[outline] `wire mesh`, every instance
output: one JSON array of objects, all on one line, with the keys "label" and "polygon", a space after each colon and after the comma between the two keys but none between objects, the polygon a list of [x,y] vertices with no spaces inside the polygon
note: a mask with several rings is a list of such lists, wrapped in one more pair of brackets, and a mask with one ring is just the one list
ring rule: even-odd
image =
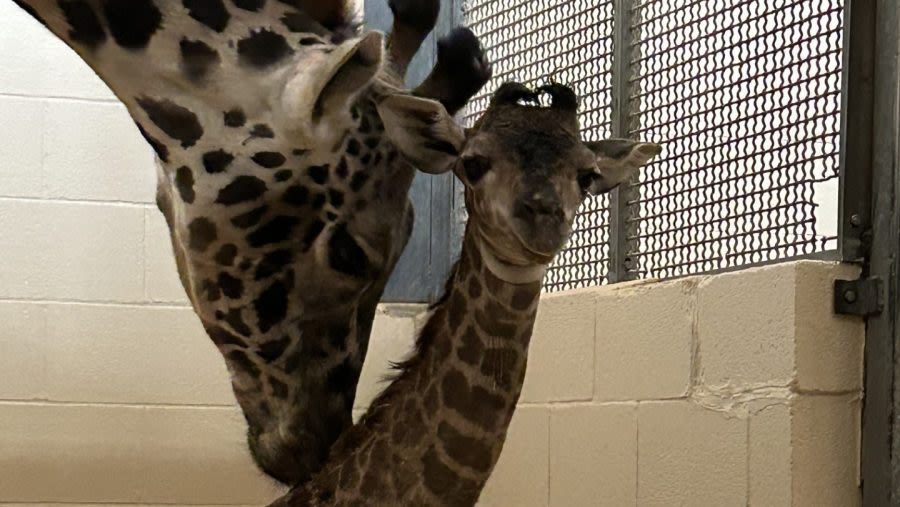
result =
[{"label": "wire mesh", "polygon": [[[548,273],[546,288],[555,291],[605,283],[609,269],[609,226],[625,233],[623,263],[630,277],[665,278],[806,255],[836,248],[837,236],[843,17],[843,0],[630,0],[630,25],[624,25],[631,40],[628,63],[613,62],[614,8],[612,0],[471,0],[464,6],[468,25],[480,36],[495,64],[495,76],[487,92],[508,79],[534,84],[552,78],[574,86],[582,99],[582,120],[586,139],[609,137],[612,68],[629,68],[629,103],[621,110],[627,117],[631,137],[664,143],[664,156],[643,169],[638,182],[628,189],[622,223],[610,224],[609,199],[591,198],[577,216],[573,240]],[[469,122],[487,107],[489,92],[475,98],[468,109]]]},{"label": "wire mesh", "polygon": [[[490,95],[498,85],[511,79],[531,85],[545,84],[549,77],[572,86],[581,98],[581,123],[585,139],[609,138],[613,16],[612,0],[469,0],[464,7],[468,26],[479,35],[494,65],[494,78],[485,88],[485,93],[474,98],[468,107],[466,119],[469,124],[488,107]],[[596,197],[586,202],[576,220],[573,236],[567,249],[559,255],[555,264],[549,269],[545,284],[548,290],[564,290],[600,284],[606,281],[609,248],[608,219],[608,198]]]},{"label": "wire mesh", "polygon": [[804,255],[836,247],[837,191],[839,164],[843,9],[842,0],[743,0],[705,1],[635,0],[632,33],[634,39],[630,115],[632,137],[665,142],[664,157],[644,169],[627,207],[632,232],[626,242],[632,269],[637,275],[663,278]]}]

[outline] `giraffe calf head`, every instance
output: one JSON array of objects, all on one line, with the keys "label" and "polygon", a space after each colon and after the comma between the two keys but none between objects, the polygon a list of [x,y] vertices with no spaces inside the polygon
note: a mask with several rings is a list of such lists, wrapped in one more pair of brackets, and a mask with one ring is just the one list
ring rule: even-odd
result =
[{"label": "giraffe calf head", "polygon": [[[644,165],[661,152],[660,145],[622,139],[583,143],[577,118],[578,98],[572,89],[555,83],[533,91],[520,83],[506,83],[497,90],[488,109],[472,129],[464,131],[437,105],[412,97],[393,99],[380,107],[389,134],[404,154],[419,167],[434,172],[452,170],[466,186],[466,203],[471,214],[470,225],[478,228],[482,239],[500,259],[515,264],[548,263],[568,239],[577,210],[587,196],[605,194],[631,177]],[[544,97],[549,98],[549,104],[541,105]],[[416,139],[416,135],[426,137],[425,142]]]}]

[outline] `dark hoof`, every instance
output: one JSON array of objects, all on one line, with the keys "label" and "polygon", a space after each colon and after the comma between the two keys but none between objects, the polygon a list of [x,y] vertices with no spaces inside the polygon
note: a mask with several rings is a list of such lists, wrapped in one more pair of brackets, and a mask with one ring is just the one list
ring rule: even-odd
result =
[{"label": "dark hoof", "polygon": [[454,86],[453,97],[460,108],[485,85],[492,78],[492,66],[477,36],[465,27],[458,27],[438,42],[438,64],[452,79]]},{"label": "dark hoof", "polygon": [[440,0],[389,0],[388,4],[394,15],[395,23],[400,23],[413,28],[422,33],[427,34],[435,27],[440,11]]}]

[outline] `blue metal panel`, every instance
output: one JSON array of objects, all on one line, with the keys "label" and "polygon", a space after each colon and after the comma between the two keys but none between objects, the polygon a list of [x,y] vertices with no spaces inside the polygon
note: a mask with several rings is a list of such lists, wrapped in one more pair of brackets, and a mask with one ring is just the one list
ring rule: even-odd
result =
[{"label": "blue metal panel", "polygon": [[[414,303],[432,302],[440,296],[446,278],[458,253],[459,243],[455,238],[461,234],[459,214],[453,211],[458,202],[454,198],[456,182],[451,174],[435,176],[420,173],[415,179],[410,194],[416,214],[413,235],[394,273],[382,301]],[[462,19],[461,0],[443,0],[438,26],[434,33],[424,42],[423,46],[411,63],[406,84],[413,87],[425,79],[435,63],[437,38],[451,30]],[[366,0],[365,5],[365,21],[367,28],[389,32],[392,22],[392,15],[386,0]]]}]

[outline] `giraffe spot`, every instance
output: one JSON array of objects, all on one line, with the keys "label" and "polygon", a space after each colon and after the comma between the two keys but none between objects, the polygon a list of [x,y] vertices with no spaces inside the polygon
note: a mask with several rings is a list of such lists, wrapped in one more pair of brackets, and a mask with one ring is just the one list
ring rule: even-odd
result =
[{"label": "giraffe spot", "polygon": [[518,353],[516,350],[507,348],[490,348],[484,354],[482,359],[481,370],[482,374],[494,380],[499,387],[504,388],[509,388],[512,384],[512,378],[511,373],[518,361]]},{"label": "giraffe spot", "polygon": [[189,236],[189,248],[193,250],[201,253],[206,251],[212,243],[216,241],[217,237],[217,231],[215,226],[208,218],[200,217],[193,220],[188,226]]},{"label": "giraffe spot", "polygon": [[153,149],[161,161],[168,162],[169,154],[168,147],[153,137],[149,135],[140,123],[136,122],[135,123],[140,133]]},{"label": "giraffe spot", "polygon": [[220,300],[222,295],[220,289],[210,280],[204,280],[200,286],[200,292],[205,294],[205,299],[210,302],[216,302]]},{"label": "giraffe spot", "polygon": [[124,48],[135,50],[145,48],[154,34],[160,29],[162,21],[162,15],[159,9],[152,0],[104,0],[103,5],[103,10],[108,22],[109,29],[115,41]]},{"label": "giraffe spot", "polygon": [[370,177],[367,173],[363,171],[355,172],[351,179],[350,186],[351,190],[355,192],[359,192],[363,188]]},{"label": "giraffe spot", "polygon": [[252,155],[252,160],[259,166],[269,169],[277,168],[283,165],[286,161],[285,156],[277,152],[260,152]]},{"label": "giraffe spot", "polygon": [[[431,446],[422,458],[423,469],[422,478],[425,487],[433,494],[449,505],[474,505],[477,500],[478,487],[472,480],[461,477],[452,469],[446,465],[438,454],[435,446]],[[462,499],[463,492],[468,494],[468,498]]]},{"label": "giraffe spot", "polygon": [[205,153],[202,157],[202,162],[207,173],[214,174],[224,172],[233,161],[235,157],[221,149],[214,151]]},{"label": "giraffe spot", "polygon": [[247,337],[252,336],[252,331],[243,319],[242,313],[240,309],[230,309],[228,313],[223,316],[223,320],[242,336]]},{"label": "giraffe spot", "polygon": [[346,350],[347,340],[351,330],[345,325],[334,325],[329,327],[327,333],[330,346],[334,349],[340,351]]},{"label": "giraffe spot", "polygon": [[284,369],[285,373],[290,375],[298,369],[303,362],[303,356],[302,352],[299,348],[288,356],[284,363]]},{"label": "giraffe spot", "polygon": [[346,151],[348,155],[356,157],[360,155],[361,147],[359,141],[352,137],[347,144]]},{"label": "giraffe spot", "polygon": [[313,221],[307,229],[302,241],[302,251],[306,252],[311,248],[313,244],[323,231],[325,226],[325,223],[318,219]]},{"label": "giraffe spot", "polygon": [[465,298],[458,292],[454,292],[450,299],[450,304],[448,314],[448,325],[452,333],[455,333],[463,321],[467,313],[467,307]]},{"label": "giraffe spot", "polygon": [[381,152],[380,151],[376,153],[372,163],[376,165],[380,164],[383,158],[383,156]]},{"label": "giraffe spot", "polygon": [[245,125],[247,120],[244,112],[240,109],[234,109],[224,113],[224,122],[226,126],[233,128],[239,128]]},{"label": "giraffe spot", "polygon": [[244,10],[256,12],[260,11],[265,4],[265,0],[232,0],[232,3],[237,7]]},{"label": "giraffe spot", "polygon": [[322,209],[325,204],[327,199],[324,194],[320,194],[316,193],[313,198],[311,206],[313,210],[317,211]]},{"label": "giraffe spot", "polygon": [[72,1],[60,0],[58,3],[70,28],[69,35],[73,42],[81,43],[91,49],[93,49],[105,42],[107,35],[96,13],[87,2],[79,0]]},{"label": "giraffe spot", "polygon": [[225,5],[222,0],[183,0],[183,6],[188,9],[189,15],[195,20],[219,33],[223,32],[229,23],[230,15]]},{"label": "giraffe spot", "polygon": [[330,391],[336,393],[345,393],[355,390],[359,377],[359,371],[353,366],[348,358],[340,364],[329,371],[326,378],[326,383]]},{"label": "giraffe spot", "polygon": [[255,200],[262,196],[267,190],[267,186],[265,182],[258,177],[242,175],[237,177],[230,183],[220,190],[215,203],[223,205],[230,206]]},{"label": "giraffe spot", "polygon": [[219,274],[217,282],[220,289],[225,296],[230,299],[238,299],[242,297],[244,289],[243,282],[227,273],[224,272]]},{"label": "giraffe spot", "polygon": [[168,100],[156,100],[145,97],[137,98],[137,103],[147,114],[151,121],[170,137],[181,142],[183,148],[194,146],[204,133],[197,117],[193,112]]},{"label": "giraffe spot", "polygon": [[365,253],[350,233],[348,232],[346,224],[336,226],[329,241],[328,255],[329,263],[332,269],[341,273],[354,277],[363,278],[368,270],[368,259]]},{"label": "giraffe spot", "polygon": [[269,379],[269,384],[272,390],[272,393],[275,398],[285,400],[288,396],[288,389],[286,384],[275,378],[270,376]]},{"label": "giraffe spot", "polygon": [[478,278],[473,276],[469,280],[469,286],[468,286],[470,298],[475,299],[479,299],[483,292],[482,285]]},{"label": "giraffe spot", "polygon": [[337,166],[336,165],[335,174],[342,180],[347,178],[349,174],[349,170],[346,158],[341,156],[341,159]]},{"label": "giraffe spot", "polygon": [[484,306],[484,313],[490,316],[491,319],[497,321],[511,321],[516,319],[517,315],[509,310],[502,304],[493,298],[487,300]]},{"label": "giraffe spot", "polygon": [[277,216],[260,227],[248,236],[247,240],[250,245],[255,248],[259,248],[264,246],[281,242],[287,240],[291,235],[299,223],[299,218],[288,216]]},{"label": "giraffe spot", "polygon": [[213,66],[219,63],[220,59],[218,52],[207,44],[201,41],[192,41],[185,38],[180,41],[181,59],[182,57],[181,66],[182,70],[189,80],[196,81],[202,80],[209,72]]},{"label": "giraffe spot", "polygon": [[292,206],[299,207],[306,205],[309,201],[309,192],[307,188],[301,185],[295,185],[288,188],[282,196],[282,201]]},{"label": "giraffe spot", "polygon": [[528,287],[521,287],[516,289],[513,295],[511,303],[512,308],[516,310],[523,311],[529,309],[537,298],[539,292],[537,292]]},{"label": "giraffe spot", "polygon": [[215,261],[220,265],[228,267],[233,265],[238,252],[236,245],[232,244],[224,244],[219,250],[215,256]]},{"label": "giraffe spot", "polygon": [[258,378],[261,372],[257,365],[250,359],[244,351],[240,350],[234,350],[225,355],[226,359],[233,368],[236,373],[247,375],[253,378]]},{"label": "giraffe spot", "polygon": [[289,335],[282,338],[264,343],[259,346],[258,356],[268,363],[271,363],[279,359],[284,353],[291,342]]},{"label": "giraffe spot", "polygon": [[326,219],[331,222],[335,222],[338,218],[338,215],[333,212],[330,211],[326,212]]},{"label": "giraffe spot", "polygon": [[358,128],[359,132],[365,134],[371,132],[372,128],[371,121],[368,115],[366,115],[361,118]]},{"label": "giraffe spot", "polygon": [[334,208],[339,208],[343,206],[344,202],[344,194],[340,191],[336,189],[329,189],[328,193],[329,195],[329,200],[331,204]]},{"label": "giraffe spot", "polygon": [[220,347],[227,346],[236,346],[246,348],[247,344],[239,337],[218,326],[210,326],[206,329],[207,333],[215,344]]},{"label": "giraffe spot", "polygon": [[268,126],[264,124],[257,124],[252,127],[250,134],[252,137],[256,138],[271,139],[275,137],[274,131]]},{"label": "giraffe spot", "polygon": [[189,167],[184,166],[177,169],[175,177],[175,184],[181,198],[185,203],[190,204],[194,202],[196,195],[194,189],[194,183],[195,183],[193,174]]},{"label": "giraffe spot", "polygon": [[316,37],[303,37],[297,42],[302,46],[312,46],[325,44],[322,40]]},{"label": "giraffe spot", "polygon": [[372,155],[371,153],[367,153],[360,158],[360,162],[364,165],[369,165],[372,159]]},{"label": "giraffe spot", "polygon": [[505,338],[515,338],[517,334],[517,327],[513,324],[506,323],[496,319],[492,316],[489,317],[485,310],[480,309],[475,311],[475,320],[477,324],[485,334],[492,337]]},{"label": "giraffe spot", "polygon": [[256,31],[252,32],[249,36],[239,41],[237,45],[239,58],[242,64],[252,67],[259,68],[264,68],[276,63],[294,53],[283,36],[266,29]]},{"label": "giraffe spot", "polygon": [[285,182],[289,180],[293,177],[293,171],[289,170],[281,170],[276,172],[274,178],[276,182]]},{"label": "giraffe spot", "polygon": [[293,253],[289,250],[283,249],[267,253],[256,267],[254,279],[258,281],[268,278],[278,273],[286,266],[293,262]]},{"label": "giraffe spot", "polygon": [[288,295],[288,290],[283,282],[279,281],[274,283],[262,292],[253,304],[257,315],[259,331],[265,334],[285,319],[287,313]]},{"label": "giraffe spot", "polygon": [[235,226],[241,229],[248,229],[257,225],[258,225],[268,210],[268,205],[263,205],[243,214],[237,216],[231,219],[231,223]]},{"label": "giraffe spot", "polygon": [[455,370],[446,375],[441,387],[443,400],[446,407],[451,409],[470,422],[488,430],[496,428],[498,422],[497,418],[502,416],[507,408],[504,398],[487,390],[480,386],[475,386],[470,389],[463,374]]},{"label": "giraffe spot", "polygon": [[309,176],[313,182],[319,185],[323,185],[327,182],[329,173],[328,172],[328,166],[310,166],[307,170]]},{"label": "giraffe spot", "polygon": [[365,143],[366,147],[370,149],[370,150],[374,150],[380,143],[381,142],[379,138],[375,137],[370,137],[366,139]]},{"label": "giraffe spot", "polygon": [[457,463],[480,473],[487,473],[494,464],[490,444],[482,440],[463,435],[447,422],[440,422],[438,429],[437,436],[442,443],[446,454]]},{"label": "giraffe spot", "polygon": [[292,32],[297,33],[320,33],[325,31],[322,26],[314,20],[309,17],[306,13],[298,11],[292,11],[287,13],[281,18],[281,22]]}]

